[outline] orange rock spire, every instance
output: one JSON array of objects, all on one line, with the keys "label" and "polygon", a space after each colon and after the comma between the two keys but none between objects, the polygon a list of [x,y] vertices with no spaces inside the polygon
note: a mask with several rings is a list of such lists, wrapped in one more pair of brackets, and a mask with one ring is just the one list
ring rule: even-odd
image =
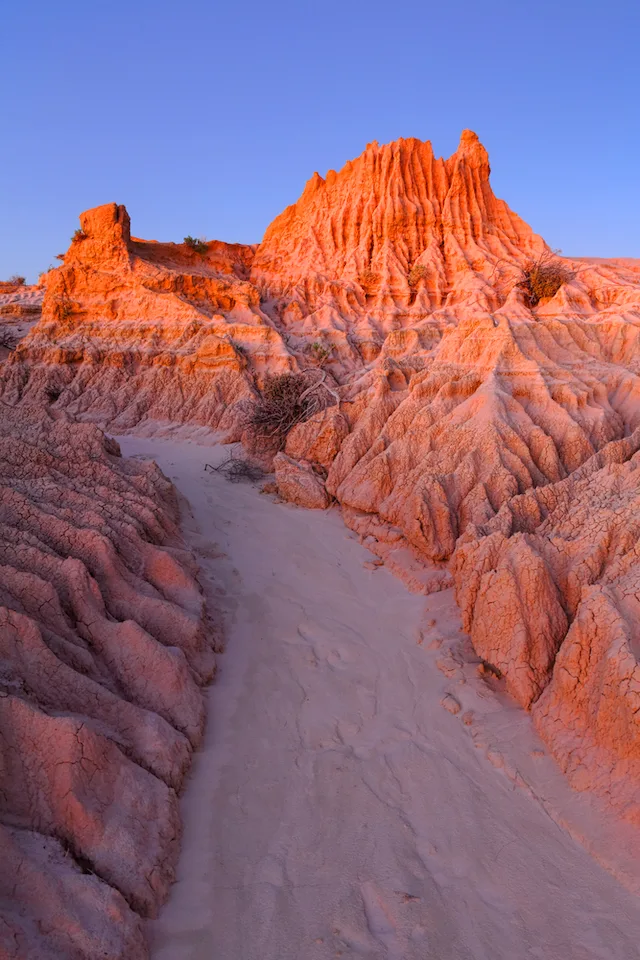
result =
[{"label": "orange rock spire", "polygon": [[465,130],[457,151],[449,159],[435,158],[430,142],[404,138],[387,145],[369,144],[360,158],[347,162],[340,172],[329,171],[325,180],[316,173],[308,182],[300,199],[277,217],[267,230],[253,262],[252,280],[272,292],[280,295],[296,287],[296,293],[312,303],[331,281],[340,281],[373,298],[379,307],[400,300],[411,301],[415,289],[428,291],[430,306],[439,306],[459,274],[472,270],[488,273],[502,257],[516,262],[545,247],[542,240],[503,202],[494,196],[489,181],[490,170],[487,152],[473,132]]}]

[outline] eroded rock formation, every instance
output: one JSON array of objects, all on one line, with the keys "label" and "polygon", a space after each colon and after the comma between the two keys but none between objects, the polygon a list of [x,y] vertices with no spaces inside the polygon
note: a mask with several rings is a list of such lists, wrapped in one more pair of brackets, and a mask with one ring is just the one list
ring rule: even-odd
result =
[{"label": "eroded rock formation", "polygon": [[68,957],[142,958],[147,955],[139,917],[153,915],[172,881],[180,830],[177,795],[205,721],[201,688],[214,672],[213,637],[193,561],[181,540],[175,491],[154,464],[122,460],[116,442],[105,439],[96,426],[72,424],[64,415],[30,414],[0,404],[0,840],[3,868],[0,872],[0,953],[7,958]]},{"label": "eroded rock formation", "polygon": [[130,238],[129,217],[124,207],[109,204],[81,215],[81,235],[72,244],[61,267],[47,274],[42,321],[10,359],[3,392],[6,402],[24,401],[37,406],[54,400],[76,418],[96,420],[117,432],[139,425],[143,421],[184,422],[233,431],[236,404],[251,394],[250,379],[244,375],[249,351],[256,368],[268,360],[271,368],[287,369],[292,363],[279,336],[261,310],[258,292],[247,280],[252,248],[212,242],[205,257],[184,245],[137,241]]},{"label": "eroded rock formation", "polygon": [[0,282],[0,361],[4,360],[40,318],[44,293],[44,286],[34,286],[23,284],[13,284],[9,282]]},{"label": "eroded rock formation", "polygon": [[640,435],[640,428],[630,436],[608,444],[566,479],[513,497],[487,524],[469,528],[459,542],[452,563],[465,625],[479,654],[505,674],[508,689],[531,712],[538,729],[577,788],[593,788],[606,797],[624,816],[640,825],[640,664],[638,660],[638,626],[640,619]]},{"label": "eroded rock formation", "polygon": [[[552,297],[532,299],[522,281],[530,261],[550,253],[544,242],[491,191],[487,153],[474,134],[466,130],[453,157],[436,160],[430,144],[411,139],[384,146],[371,143],[361,157],[308,183],[300,199],[277,218],[256,247],[210,242],[201,254],[187,245],[134,240],[125,209],[112,203],[81,215],[82,231],[59,268],[47,276],[42,320],[9,357],[0,378],[0,396],[11,406],[58,409],[118,431],[154,431],[167,425],[216,431],[227,440],[242,439],[245,411],[267,374],[322,366],[330,396],[328,410],[293,428],[275,465],[281,495],[320,508],[336,498],[346,522],[373,543],[441,564],[453,562],[461,603],[478,649],[503,672],[512,691],[526,707],[577,785],[597,784],[634,817],[614,741],[626,742],[625,763],[633,763],[638,742],[628,670],[636,654],[626,626],[627,576],[633,577],[635,546],[629,541],[623,587],[612,587],[618,554],[599,534],[617,508],[619,492],[600,460],[630,442],[640,425],[640,261],[561,258],[564,280]],[[575,511],[540,506],[567,489],[585,508],[585,534],[569,533]],[[578,598],[574,552],[578,538],[595,571],[584,600]],[[583,650],[575,687],[561,663]],[[523,498],[533,518],[506,523]],[[634,477],[631,451],[616,467]]]}]

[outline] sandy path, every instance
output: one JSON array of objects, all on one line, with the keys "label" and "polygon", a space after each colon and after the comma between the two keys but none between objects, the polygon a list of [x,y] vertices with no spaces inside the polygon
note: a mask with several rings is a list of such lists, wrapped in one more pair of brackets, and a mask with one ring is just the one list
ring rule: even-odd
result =
[{"label": "sandy path", "polygon": [[[191,538],[212,584],[224,589],[229,631],[217,681],[210,691],[209,731],[183,800],[185,831],[177,884],[152,933],[154,960],[325,960],[338,956],[380,960],[628,960],[640,956],[640,903],[555,823],[539,802],[486,760],[483,740],[439,704],[447,689],[463,701],[472,685],[434,669],[434,653],[415,641],[423,617],[436,618],[436,634],[458,630],[451,592],[416,598],[385,570],[369,571],[362,564],[370,556],[343,526],[338,513],[320,514],[273,503],[250,486],[234,485],[203,471],[203,463],[219,461],[225,452],[172,441],[124,438],[122,452],[153,456],[191,502],[195,520]],[[546,757],[541,783],[555,789],[559,804],[577,802]],[[499,709],[499,722],[514,729],[527,723],[522,712]]]}]

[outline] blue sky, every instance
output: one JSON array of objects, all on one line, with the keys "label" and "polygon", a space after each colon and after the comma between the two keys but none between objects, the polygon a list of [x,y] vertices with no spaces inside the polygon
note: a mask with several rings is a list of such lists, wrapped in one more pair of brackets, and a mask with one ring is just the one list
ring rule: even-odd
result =
[{"label": "blue sky", "polygon": [[18,271],[33,280],[67,247],[80,211],[108,201],[126,204],[135,236],[180,241],[186,233],[231,241],[257,242],[274,216],[297,198],[315,169],[323,174],[359,154],[369,141],[387,142],[400,136],[430,139],[438,155],[454,152],[462,128],[474,128],[490,153],[493,190],[549,241],[569,255],[640,256],[640,59],[637,53],[640,5],[629,0],[480,1],[330,0],[322,3],[135,0],[39,2],[14,0],[3,13],[3,52],[0,61],[0,279]]}]

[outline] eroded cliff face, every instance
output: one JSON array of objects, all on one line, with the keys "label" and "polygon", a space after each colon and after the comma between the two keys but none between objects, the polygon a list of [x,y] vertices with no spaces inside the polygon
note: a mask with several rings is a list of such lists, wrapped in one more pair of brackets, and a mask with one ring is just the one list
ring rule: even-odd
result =
[{"label": "eroded cliff face", "polygon": [[0,873],[0,954],[9,958],[60,957],[142,958],[147,955],[140,917],[153,915],[172,881],[180,834],[177,794],[204,727],[202,687],[214,674],[213,632],[195,576],[196,567],[180,536],[175,491],[155,465],[121,459],[117,445],[91,424],[79,425],[41,411],[33,416],[0,403],[0,845],[3,867]]},{"label": "eroded cliff face", "polygon": [[205,257],[186,246],[131,240],[128,214],[124,207],[108,204],[81,215],[81,237],[73,242],[61,267],[47,274],[42,320],[26,342],[21,343],[10,360],[4,378],[3,395],[6,402],[38,406],[56,401],[76,418],[95,420],[115,431],[124,431],[146,420],[204,425],[229,432],[236,423],[235,405],[253,393],[252,378],[244,374],[249,352],[256,369],[268,361],[271,369],[288,369],[292,364],[281,339],[261,311],[258,291],[245,279],[253,248],[212,242]]},{"label": "eroded cliff face", "polygon": [[255,257],[250,276],[262,287],[311,308],[331,304],[358,312],[366,308],[380,314],[401,304],[415,314],[479,298],[486,304],[498,306],[501,300],[492,276],[501,261],[515,263],[544,249],[544,242],[502,201],[495,198],[489,184],[488,154],[472,131],[463,132],[458,150],[450,159],[435,158],[430,142],[408,139],[381,146],[373,142],[358,159],[347,163],[339,173],[330,170],[325,179],[315,173],[298,202],[285,210],[269,227]]},{"label": "eroded cliff face", "polygon": [[459,603],[476,651],[505,674],[508,689],[532,714],[536,725],[576,787],[596,789],[627,818],[640,825],[640,664],[638,660],[638,626],[640,619],[640,432],[639,428],[626,438],[608,444],[566,479],[512,498],[487,524],[470,527],[459,541],[453,561]]},{"label": "eroded cliff face", "polygon": [[[48,274],[42,320],[10,356],[0,377],[0,396],[12,406],[58,409],[116,430],[154,431],[167,425],[218,431],[226,440],[242,438],[244,412],[268,372],[299,371],[320,363],[331,391],[330,408],[295,427],[275,465],[283,497],[320,508],[337,499],[347,523],[379,544],[445,565],[451,560],[465,616],[478,650],[500,669],[577,785],[607,788],[631,817],[613,741],[626,740],[629,763],[639,741],[632,708],[612,706],[617,697],[631,705],[631,684],[611,680],[617,655],[623,679],[635,654],[633,642],[613,641],[609,624],[621,601],[600,570],[588,584],[589,600],[578,601],[571,576],[576,537],[609,555],[593,516],[607,517],[617,509],[618,488],[588,471],[633,437],[640,426],[640,261],[561,258],[565,281],[554,296],[533,301],[521,283],[526,263],[548,251],[543,241],[491,191],[487,153],[472,132],[465,131],[453,157],[436,160],[429,143],[405,139],[386,146],[371,145],[338,173],[312,177],[300,199],[273,222],[257,248],[211,242],[202,255],[184,245],[133,240],[125,208],[110,204],[81,215],[83,237],[72,244],[62,267]],[[586,508],[584,533],[567,534],[576,512],[540,519],[524,532],[503,524],[523,496],[533,505],[566,489]],[[566,655],[591,643],[574,688],[560,666]],[[506,598],[499,629],[495,631],[495,597]],[[575,768],[588,727],[596,739]],[[633,476],[631,452],[617,466]],[[635,555],[629,546],[629,577]]]}]

